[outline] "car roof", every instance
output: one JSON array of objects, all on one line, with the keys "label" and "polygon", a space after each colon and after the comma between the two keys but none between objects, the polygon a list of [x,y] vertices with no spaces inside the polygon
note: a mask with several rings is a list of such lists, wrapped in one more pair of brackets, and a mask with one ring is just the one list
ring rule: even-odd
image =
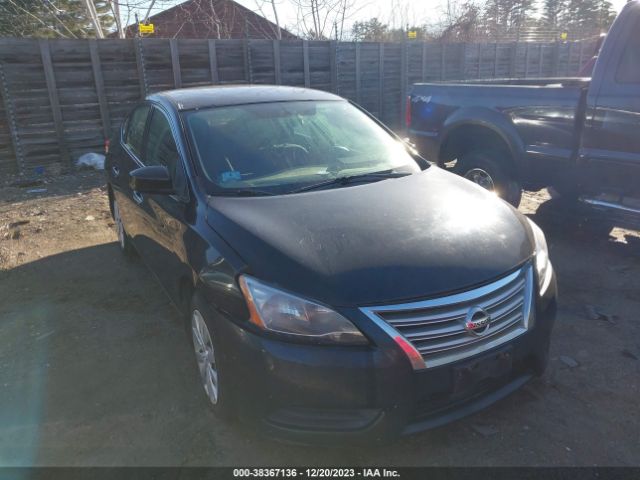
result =
[{"label": "car roof", "polygon": [[171,104],[175,108],[180,111],[212,107],[261,103],[265,103],[289,101],[308,101],[345,100],[338,96],[327,92],[299,87],[258,85],[219,85],[171,90],[156,93],[147,97],[148,100]]}]

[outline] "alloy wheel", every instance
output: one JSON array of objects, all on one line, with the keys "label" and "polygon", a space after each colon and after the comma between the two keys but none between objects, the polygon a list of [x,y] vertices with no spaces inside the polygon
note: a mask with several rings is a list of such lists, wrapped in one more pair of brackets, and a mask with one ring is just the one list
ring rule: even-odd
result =
[{"label": "alloy wheel", "polygon": [[218,373],[213,344],[209,330],[201,313],[197,309],[192,312],[192,334],[195,353],[202,384],[204,389],[212,404],[217,404],[219,396],[219,390]]},{"label": "alloy wheel", "polygon": [[125,232],[122,220],[120,214],[118,204],[114,200],[113,210],[114,208],[114,220],[116,228],[118,239],[119,245],[120,243],[120,248],[124,251],[126,247],[126,241]]},{"label": "alloy wheel", "polygon": [[465,173],[464,177],[473,182],[488,190],[492,191],[495,189],[495,185],[493,179],[489,173],[484,170],[480,168],[474,168]]}]

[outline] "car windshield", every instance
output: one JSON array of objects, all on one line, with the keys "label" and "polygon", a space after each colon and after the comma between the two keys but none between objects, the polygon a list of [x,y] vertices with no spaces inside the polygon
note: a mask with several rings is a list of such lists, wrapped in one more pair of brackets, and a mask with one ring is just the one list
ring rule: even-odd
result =
[{"label": "car windshield", "polygon": [[197,158],[205,175],[215,186],[215,192],[234,191],[272,193],[293,192],[301,187],[332,179],[378,172],[418,172],[420,168],[401,142],[396,139],[360,110],[345,101],[293,101],[242,105],[198,110],[186,113],[186,122]]}]

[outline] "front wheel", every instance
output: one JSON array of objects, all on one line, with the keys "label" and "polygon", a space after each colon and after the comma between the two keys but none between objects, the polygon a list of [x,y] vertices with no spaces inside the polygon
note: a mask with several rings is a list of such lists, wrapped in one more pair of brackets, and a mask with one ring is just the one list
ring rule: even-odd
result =
[{"label": "front wheel", "polygon": [[458,161],[457,170],[460,175],[490,191],[494,192],[504,200],[516,207],[519,205],[522,195],[522,189],[515,177],[509,170],[503,166],[500,160],[504,153],[493,151],[485,152],[473,152],[463,155]]},{"label": "front wheel", "polygon": [[191,339],[194,350],[200,381],[206,396],[207,402],[215,414],[224,419],[229,419],[233,417],[232,403],[230,399],[231,388],[225,376],[223,358],[219,348],[220,342],[212,321],[209,307],[196,291],[191,303],[190,314],[190,321]]}]

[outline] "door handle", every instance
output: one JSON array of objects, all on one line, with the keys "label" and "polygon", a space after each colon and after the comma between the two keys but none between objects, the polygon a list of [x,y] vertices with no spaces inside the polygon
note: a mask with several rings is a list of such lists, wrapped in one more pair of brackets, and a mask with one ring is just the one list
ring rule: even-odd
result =
[{"label": "door handle", "polygon": [[133,191],[133,197],[137,204],[141,204],[142,203],[144,199],[142,195],[138,192],[137,191]]},{"label": "door handle", "polygon": [[111,169],[114,177],[116,178],[119,177],[120,173],[120,170],[118,166],[117,165],[113,165]]}]

